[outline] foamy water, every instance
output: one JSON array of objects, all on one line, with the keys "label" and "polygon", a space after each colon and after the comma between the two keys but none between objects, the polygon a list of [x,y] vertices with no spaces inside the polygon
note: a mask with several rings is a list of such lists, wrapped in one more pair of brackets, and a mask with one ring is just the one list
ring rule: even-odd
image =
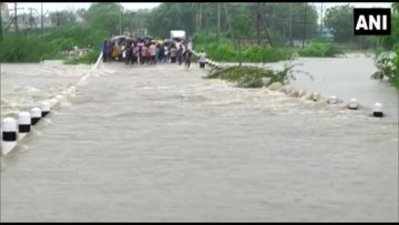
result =
[{"label": "foamy water", "polygon": [[13,64],[1,63],[1,117],[10,116],[15,116],[15,114],[22,110],[30,110],[33,106],[38,106],[41,101],[49,99],[59,94],[70,86],[75,84],[84,74],[88,72],[90,67],[86,65],[78,65],[74,66],[68,65],[64,65],[58,61],[47,61],[43,63],[21,64]]}]

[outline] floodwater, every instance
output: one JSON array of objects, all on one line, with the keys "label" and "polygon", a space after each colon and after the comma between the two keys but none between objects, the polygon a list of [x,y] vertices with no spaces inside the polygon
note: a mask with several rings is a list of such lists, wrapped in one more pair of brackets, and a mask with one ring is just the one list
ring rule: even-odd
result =
[{"label": "floodwater", "polygon": [[[398,221],[398,153],[397,92],[384,84],[368,80],[369,74],[363,74],[364,80],[356,82],[362,71],[373,73],[372,63],[364,65],[352,57],[345,71],[339,59],[329,62],[325,59],[303,59],[303,67],[313,69],[314,75],[321,74],[314,85],[298,79],[293,85],[304,85],[343,97],[354,96],[361,102],[380,100],[390,110],[386,118],[372,118],[366,109],[355,111],[346,110],[342,105],[329,105],[302,100],[264,89],[242,89],[220,80],[203,79],[205,72],[195,66],[189,72],[176,65],[164,65],[132,67],[116,63],[101,65],[97,72],[77,89],[77,94],[37,126],[31,135],[15,150],[3,159],[1,177],[1,221],[229,221]],[[2,66],[2,83],[24,86],[18,78],[12,78],[13,70],[23,71],[26,66],[34,70],[31,65],[20,65],[16,67],[8,65]],[[31,78],[38,84],[48,83],[49,75],[42,72]],[[65,85],[78,80],[78,75],[65,75],[61,83]],[[334,70],[340,72],[336,84],[331,79]],[[355,76],[350,84],[341,81],[351,75]],[[367,95],[375,99],[366,101]]]},{"label": "floodwater", "polygon": [[86,65],[64,65],[59,61],[46,61],[42,63],[10,64],[0,64],[1,84],[1,117],[9,116],[15,116],[15,114],[22,110],[29,110],[41,101],[51,98],[63,91],[69,86],[75,84],[84,73],[88,72],[90,67]]}]

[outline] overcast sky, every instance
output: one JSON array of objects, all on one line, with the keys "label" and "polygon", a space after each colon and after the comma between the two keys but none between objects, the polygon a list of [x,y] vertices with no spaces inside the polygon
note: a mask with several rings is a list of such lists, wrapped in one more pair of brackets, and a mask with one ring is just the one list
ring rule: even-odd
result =
[{"label": "overcast sky", "polygon": [[[66,3],[59,2],[55,3],[55,2],[51,3],[45,2],[43,5],[44,12],[49,11],[57,11],[66,9],[67,10],[76,10],[81,8],[88,9],[91,3],[86,2],[82,3],[76,2],[70,3],[72,2]],[[149,2],[136,2],[132,3],[121,3],[125,9],[132,10],[144,9],[148,9],[153,8],[159,5],[161,3]],[[350,4],[356,7],[390,7],[392,3],[386,3],[377,2],[373,3],[352,3]],[[18,2],[18,8],[21,7],[27,10],[29,8],[33,8],[39,11],[41,7],[40,2],[36,3],[32,2],[26,3],[22,3]],[[348,4],[348,2],[343,3],[314,3],[314,5],[318,7],[318,10],[320,10],[320,5],[322,4],[324,9],[333,6],[343,4]],[[8,4],[9,9],[12,10],[14,6],[13,2]]]}]

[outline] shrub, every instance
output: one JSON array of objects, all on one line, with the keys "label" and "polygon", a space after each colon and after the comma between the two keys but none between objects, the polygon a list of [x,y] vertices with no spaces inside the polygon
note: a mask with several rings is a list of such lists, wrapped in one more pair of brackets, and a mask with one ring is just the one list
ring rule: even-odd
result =
[{"label": "shrub", "polygon": [[283,70],[279,71],[275,71],[270,69],[251,66],[232,66],[228,67],[219,69],[215,69],[210,72],[206,78],[213,79],[217,78],[233,82],[236,82],[239,87],[248,88],[258,88],[264,86],[262,78],[271,78],[269,83],[278,82],[283,83],[283,84],[288,82],[290,78],[294,78],[292,74],[292,70],[293,66],[286,66]]},{"label": "shrub", "polygon": [[376,57],[375,61],[376,61],[377,72],[371,75],[372,78],[377,79],[381,79],[388,78],[388,79],[395,87],[399,89],[399,45],[395,48],[394,52],[385,52],[379,53]]},{"label": "shrub", "polygon": [[330,42],[311,42],[311,44],[302,49],[298,49],[298,53],[300,56],[309,57],[333,57],[339,54],[342,54],[342,50],[341,50],[336,46]]}]

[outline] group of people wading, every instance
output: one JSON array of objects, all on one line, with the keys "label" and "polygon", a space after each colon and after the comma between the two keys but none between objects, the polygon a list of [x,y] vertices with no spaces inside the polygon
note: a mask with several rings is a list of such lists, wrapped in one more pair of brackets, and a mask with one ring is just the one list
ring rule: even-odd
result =
[{"label": "group of people wading", "polygon": [[[188,69],[191,65],[193,53],[190,42],[182,40],[174,40],[156,41],[149,38],[139,38],[135,39],[125,38],[120,38],[118,39],[104,40],[102,51],[103,51],[103,62],[118,61],[124,62],[127,64],[135,64],[139,65],[148,64],[150,65],[162,63],[177,63],[180,65],[185,64]],[[201,68],[204,68],[204,56],[200,56],[200,64]]]}]

